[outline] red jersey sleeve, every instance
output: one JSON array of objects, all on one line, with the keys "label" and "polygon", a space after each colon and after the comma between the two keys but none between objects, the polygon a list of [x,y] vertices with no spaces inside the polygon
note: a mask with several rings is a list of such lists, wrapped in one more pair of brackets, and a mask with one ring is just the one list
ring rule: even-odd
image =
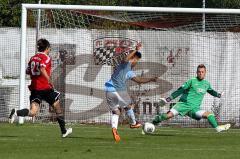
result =
[{"label": "red jersey sleeve", "polygon": [[46,69],[46,67],[49,63],[50,61],[51,63],[50,58],[51,57],[46,56],[42,56],[41,59],[40,63],[40,67],[45,67]]}]

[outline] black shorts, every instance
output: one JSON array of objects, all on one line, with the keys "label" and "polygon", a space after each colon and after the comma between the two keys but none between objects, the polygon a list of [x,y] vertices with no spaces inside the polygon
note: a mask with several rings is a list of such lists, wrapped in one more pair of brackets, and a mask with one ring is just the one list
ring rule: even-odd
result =
[{"label": "black shorts", "polygon": [[49,89],[47,90],[42,90],[40,91],[36,90],[32,90],[31,92],[30,99],[30,103],[35,102],[39,104],[40,104],[42,100],[44,100],[51,106],[58,100],[59,100],[60,93],[57,91],[53,89]]}]

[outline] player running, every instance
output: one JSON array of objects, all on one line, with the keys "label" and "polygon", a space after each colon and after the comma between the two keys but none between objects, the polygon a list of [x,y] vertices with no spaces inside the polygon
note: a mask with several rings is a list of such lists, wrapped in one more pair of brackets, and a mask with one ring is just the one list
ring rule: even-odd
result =
[{"label": "player running", "polygon": [[202,119],[203,118],[208,120],[212,127],[216,129],[217,133],[229,129],[231,125],[229,124],[219,126],[217,122],[213,113],[203,110],[199,109],[202,102],[204,95],[207,93],[215,97],[221,98],[222,94],[223,93],[219,93],[212,89],[210,83],[206,80],[204,79],[206,74],[206,67],[202,64],[197,67],[197,77],[195,77],[189,80],[183,84],[183,85],[170,95],[170,97],[164,98],[161,99],[160,104],[162,106],[168,103],[172,100],[176,98],[180,95],[181,95],[179,102],[178,102],[171,108],[169,112],[161,115],[157,115],[153,121],[153,124],[157,124],[165,120],[167,120],[175,116],[179,115],[184,116],[186,115],[193,119],[198,120]]},{"label": "player running", "polygon": [[40,39],[37,41],[37,45],[38,53],[31,57],[27,67],[26,74],[30,75],[31,79],[31,84],[29,87],[30,93],[31,91],[30,100],[30,110],[25,108],[25,109],[18,110],[12,109],[12,110],[9,117],[10,123],[13,123],[16,116],[20,116],[23,117],[28,116],[32,117],[36,116],[37,113],[42,100],[45,100],[48,104],[54,108],[57,116],[57,120],[59,124],[63,138],[68,136],[68,135],[72,133],[72,128],[65,129],[65,122],[62,109],[60,105],[59,98],[60,93],[55,90],[54,89],[50,81],[51,71],[51,60],[49,56],[50,48],[50,43],[45,39]]},{"label": "player running", "polygon": [[149,78],[137,77],[135,73],[131,70],[137,63],[141,58],[141,54],[139,51],[140,47],[141,49],[141,44],[138,44],[135,51],[133,51],[129,54],[127,56],[123,62],[116,67],[112,75],[111,74],[111,79],[105,83],[105,87],[107,103],[109,107],[112,114],[111,115],[112,134],[115,141],[118,142],[120,141],[120,136],[119,136],[117,131],[118,123],[119,116],[121,112],[121,107],[125,110],[127,115],[130,119],[130,128],[137,128],[141,127],[141,124],[136,121],[135,116],[133,111],[134,105],[134,104],[127,92],[127,86],[126,82],[130,79],[135,82],[139,84],[143,83],[154,82],[157,80],[157,77]]}]

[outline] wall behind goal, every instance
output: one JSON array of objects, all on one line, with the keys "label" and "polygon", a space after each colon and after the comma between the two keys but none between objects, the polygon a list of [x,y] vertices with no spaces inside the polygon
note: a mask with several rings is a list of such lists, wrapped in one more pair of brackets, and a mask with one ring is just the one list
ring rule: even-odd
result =
[{"label": "wall behind goal", "polygon": [[[94,65],[93,52],[95,48],[110,45],[118,47],[123,44],[139,41],[143,43],[142,53],[143,57],[136,68],[136,73],[141,76],[157,76],[161,79],[157,83],[145,84],[140,86],[130,82],[130,87],[129,91],[133,98],[138,102],[137,117],[141,120],[147,121],[152,119],[156,113],[161,113],[169,110],[169,105],[163,108],[159,107],[157,102],[160,97],[168,96],[171,92],[179,87],[188,79],[195,76],[196,68],[198,64],[202,63],[206,65],[208,71],[206,79],[210,81],[214,89],[225,92],[222,102],[206,94],[203,103],[202,108],[206,110],[212,110],[218,115],[218,120],[223,122],[230,121],[238,123],[240,107],[238,104],[240,99],[240,85],[236,82],[240,80],[240,75],[238,71],[240,67],[238,64],[240,59],[239,53],[240,49],[239,42],[234,33],[217,33],[209,32],[205,33],[183,32],[155,31],[137,31],[123,30],[117,31],[95,30],[73,29],[42,29],[40,35],[50,41],[56,52],[59,52],[59,47],[68,52],[70,61],[63,68],[65,72],[63,81],[64,89],[64,98],[65,116],[68,121],[95,122],[108,123],[110,118],[105,99],[104,84],[110,77],[112,70],[112,66],[102,65]],[[20,29],[13,28],[8,30],[0,31],[0,48],[6,48],[0,55],[1,64],[3,69],[3,76],[8,76],[17,75],[18,71],[13,69],[7,65],[7,60],[11,60],[18,66],[20,60],[19,55],[12,59],[11,57],[20,52],[19,43],[20,45]],[[28,58],[35,53],[35,42],[34,37],[35,33],[35,29],[28,29]],[[177,117],[168,123],[196,123],[186,118],[181,118]],[[57,64],[61,63],[61,53],[53,57],[56,64],[55,70],[59,68]],[[9,44],[13,43],[17,44],[10,47],[5,47]],[[26,105],[29,105],[27,93],[26,95]],[[5,85],[9,79],[4,79]],[[13,40],[16,36],[19,41]]]}]

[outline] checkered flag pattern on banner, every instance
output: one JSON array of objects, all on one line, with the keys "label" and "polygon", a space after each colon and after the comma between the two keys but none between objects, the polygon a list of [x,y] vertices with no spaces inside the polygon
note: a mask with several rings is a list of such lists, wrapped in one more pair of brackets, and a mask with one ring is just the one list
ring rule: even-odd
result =
[{"label": "checkered flag pattern on banner", "polygon": [[117,49],[113,47],[111,48],[96,48],[94,51],[94,60],[96,65],[103,65],[105,64],[110,65],[114,67],[115,67],[121,63],[129,53],[129,51],[122,52],[121,54],[117,54],[117,55],[115,54],[116,50],[114,49]]},{"label": "checkered flag pattern on banner", "polygon": [[107,48],[102,47],[100,48],[96,48],[94,51],[94,60],[96,65],[111,64],[109,63],[110,59],[114,56],[114,47],[110,48],[109,47]]},{"label": "checkered flag pattern on banner", "polygon": [[100,38],[93,41],[93,56],[95,64],[96,65],[102,65],[106,64],[115,67],[120,64],[131,51],[135,50],[135,48],[138,42],[136,40],[128,39],[130,38],[112,37],[107,37],[103,38]]}]

